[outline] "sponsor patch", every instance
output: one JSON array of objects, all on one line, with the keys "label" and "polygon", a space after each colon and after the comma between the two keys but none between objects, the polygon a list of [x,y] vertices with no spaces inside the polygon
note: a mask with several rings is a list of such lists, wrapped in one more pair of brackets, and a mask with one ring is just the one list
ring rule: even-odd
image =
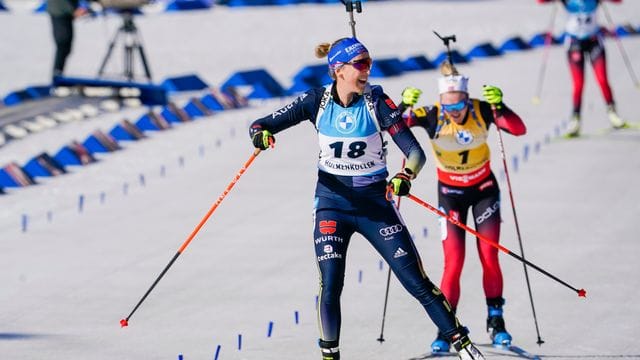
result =
[{"label": "sponsor patch", "polygon": [[456,133],[455,137],[457,142],[462,145],[467,145],[473,142],[474,139],[472,133],[466,130],[461,130]]},{"label": "sponsor patch", "polygon": [[333,220],[321,220],[319,223],[319,230],[321,233],[326,235],[335,233],[336,231],[337,222]]},{"label": "sponsor patch", "polygon": [[407,252],[401,248],[399,247],[394,254],[394,258],[399,258],[407,255]]},{"label": "sponsor patch", "polygon": [[392,99],[388,98],[385,101],[385,102],[389,108],[393,109],[393,110],[397,109],[397,107],[393,101]]},{"label": "sponsor patch", "polygon": [[479,190],[482,191],[487,188],[493,186],[493,180],[488,180],[479,186]]},{"label": "sponsor patch", "polygon": [[380,235],[386,237],[393,235],[402,231],[404,226],[400,224],[396,224],[391,226],[380,229],[379,232]]}]

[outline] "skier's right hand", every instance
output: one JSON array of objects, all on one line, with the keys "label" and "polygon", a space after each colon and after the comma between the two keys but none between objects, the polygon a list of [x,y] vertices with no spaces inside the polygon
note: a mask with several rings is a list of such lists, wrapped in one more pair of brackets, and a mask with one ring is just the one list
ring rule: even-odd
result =
[{"label": "skier's right hand", "polygon": [[405,196],[409,194],[411,186],[411,176],[403,172],[398,173],[389,181],[388,186],[393,195],[400,196]]},{"label": "skier's right hand", "polygon": [[267,130],[261,130],[254,133],[252,137],[252,142],[255,147],[261,150],[265,150],[271,147],[275,144],[275,139],[273,135]]},{"label": "skier's right hand", "polygon": [[419,89],[414,87],[407,87],[403,90],[402,95],[402,103],[408,106],[413,106],[417,103],[419,98],[422,93],[423,92]]}]

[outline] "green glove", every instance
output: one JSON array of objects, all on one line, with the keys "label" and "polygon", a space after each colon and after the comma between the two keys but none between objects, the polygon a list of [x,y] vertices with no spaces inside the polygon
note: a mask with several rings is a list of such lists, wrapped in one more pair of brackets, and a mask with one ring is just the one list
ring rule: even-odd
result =
[{"label": "green glove", "polygon": [[403,90],[402,95],[402,101],[405,105],[412,106],[416,104],[422,92],[421,90],[413,87],[408,87]]},{"label": "green glove", "polygon": [[268,149],[271,145],[275,144],[275,139],[273,135],[267,130],[261,130],[253,134],[252,139],[253,145],[257,148],[264,150]]},{"label": "green glove", "polygon": [[487,85],[483,85],[483,96],[488,103],[495,106],[498,110],[502,108],[502,99],[503,95],[501,89],[495,86]]},{"label": "green glove", "polygon": [[409,194],[411,186],[411,181],[410,175],[401,172],[396,174],[389,182],[388,185],[395,196],[404,196]]}]

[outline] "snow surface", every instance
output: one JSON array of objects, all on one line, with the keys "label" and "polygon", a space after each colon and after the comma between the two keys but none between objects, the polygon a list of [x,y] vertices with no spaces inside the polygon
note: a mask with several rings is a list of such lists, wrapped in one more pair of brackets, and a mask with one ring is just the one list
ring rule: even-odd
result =
[{"label": "snow surface", "polygon": [[[317,152],[314,129],[307,122],[278,135],[277,147],[260,155],[133,317],[127,329],[119,326],[252,152],[246,133],[247,123],[284,105],[287,98],[254,103],[249,109],[228,111],[163,132],[148,133],[149,139],[124,144],[125,150],[102,156],[101,161],[27,188],[9,190],[0,200],[0,355],[2,359],[177,359],[213,359],[219,345],[219,359],[319,359],[314,301],[318,285],[313,251],[311,214]],[[530,268],[529,273],[543,344],[539,348],[521,264],[509,256],[503,255],[507,326],[518,345],[549,358],[581,359],[640,358],[639,251],[637,224],[640,214],[640,132],[634,131],[603,132],[608,126],[602,98],[589,69],[584,96],[584,138],[569,141],[556,138],[570,110],[571,86],[563,47],[552,47],[540,106],[531,103],[543,55],[542,49],[514,53],[459,66],[471,79],[471,92],[479,97],[481,84],[496,84],[504,90],[505,100],[527,122],[529,133],[521,138],[504,137],[526,258],[575,287],[587,289],[587,299]],[[340,5],[305,5],[297,6],[229,9],[220,6],[210,11],[166,14],[154,8],[137,20],[155,79],[195,72],[215,87],[237,70],[265,68],[284,85],[303,66],[320,62],[312,56],[315,44],[350,34],[345,13]],[[443,49],[431,31],[458,35],[457,46],[463,53],[482,41],[498,44],[516,34],[526,39],[547,28],[553,7],[522,0],[487,0],[483,1],[394,1],[364,4],[364,13],[356,15],[358,35],[376,57],[437,56]],[[392,279],[383,345],[379,341],[387,267],[361,236],[354,236],[350,248],[344,293],[341,347],[344,359],[407,359],[424,353],[437,331],[420,306]],[[12,0],[4,3],[15,11],[0,14],[0,94],[47,81],[53,50],[48,17],[29,13],[31,2]],[[0,147],[0,160],[23,162],[42,151],[54,152],[72,139],[83,139],[94,129],[108,130],[125,116],[135,120],[145,109],[137,109],[61,126]],[[119,18],[101,18],[76,22],[77,38],[68,64],[69,74],[94,75]],[[437,218],[405,198],[400,209],[413,234],[430,277],[438,284],[443,265]],[[459,316],[478,344],[490,342],[484,331],[486,314],[478,259],[470,237]],[[609,74],[621,117],[638,122],[634,104],[640,93],[631,82],[614,40],[607,40]],[[406,85],[422,87],[425,104],[435,100],[437,72],[427,71],[374,80],[396,99]],[[430,160],[413,187],[415,195],[436,204],[434,165]],[[519,253],[506,184],[503,180],[503,245]],[[638,25],[639,1],[608,6],[616,22]],[[640,56],[640,37],[628,37],[621,40],[635,67]],[[493,168],[498,176],[502,168],[496,133],[492,131]],[[390,171],[400,167],[400,153],[392,144],[389,159]],[[21,215],[29,215],[28,231],[21,232]],[[82,214],[76,209],[79,195],[86,197]],[[426,133],[415,132],[429,152]],[[268,322],[274,322],[272,337],[267,337]],[[242,350],[238,350],[238,334],[242,335]],[[517,169],[510,158],[519,157]]]}]

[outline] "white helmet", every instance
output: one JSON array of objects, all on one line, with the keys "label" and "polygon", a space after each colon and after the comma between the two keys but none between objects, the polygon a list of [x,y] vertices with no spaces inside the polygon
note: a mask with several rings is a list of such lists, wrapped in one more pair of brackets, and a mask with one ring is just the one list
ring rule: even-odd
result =
[{"label": "white helmet", "polygon": [[439,94],[443,94],[449,92],[456,92],[456,91],[468,93],[468,84],[469,78],[462,75],[446,75],[438,79],[438,84]]}]

